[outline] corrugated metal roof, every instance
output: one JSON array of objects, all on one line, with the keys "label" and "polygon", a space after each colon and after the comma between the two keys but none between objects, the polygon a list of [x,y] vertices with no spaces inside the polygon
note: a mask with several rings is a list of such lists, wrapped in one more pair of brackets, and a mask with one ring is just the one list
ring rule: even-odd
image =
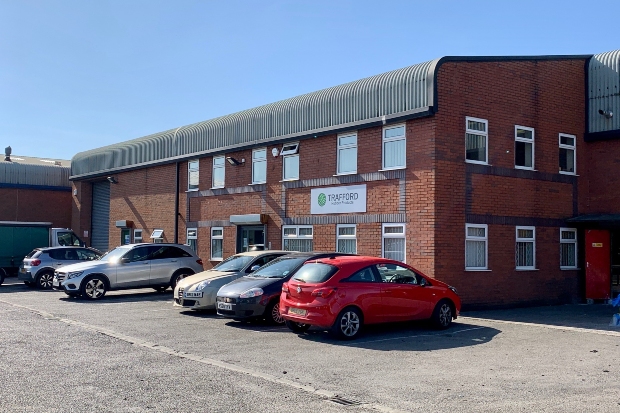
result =
[{"label": "corrugated metal roof", "polygon": [[[590,59],[588,70],[589,104],[588,123],[588,132],[592,133],[609,131],[614,130],[620,130],[620,50],[617,50],[595,55]],[[614,114],[611,118],[599,113],[599,110],[606,111],[610,111]]]},{"label": "corrugated metal roof", "polygon": [[92,150],[79,153],[73,157],[71,167],[72,178],[92,176],[106,172],[155,163],[167,159],[179,159],[248,145],[279,141],[350,127],[373,120],[380,121],[383,116],[388,118],[424,110],[433,105],[433,78],[435,66],[438,60],[434,60],[296,97],[187,126]]},{"label": "corrugated metal roof", "polygon": [[52,187],[59,187],[68,188],[72,186],[69,180],[70,168],[61,166],[52,166],[32,164],[25,164],[14,162],[10,162],[0,161],[0,184],[37,186]]}]

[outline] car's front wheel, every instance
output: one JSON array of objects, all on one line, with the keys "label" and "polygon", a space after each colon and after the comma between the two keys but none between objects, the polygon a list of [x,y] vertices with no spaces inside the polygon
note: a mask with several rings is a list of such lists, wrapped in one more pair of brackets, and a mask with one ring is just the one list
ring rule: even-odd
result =
[{"label": "car's front wheel", "polygon": [[83,281],[81,288],[81,295],[85,298],[91,300],[96,300],[100,299],[105,295],[107,291],[107,287],[106,282],[104,278],[100,276],[93,276]]},{"label": "car's front wheel", "polygon": [[440,329],[444,329],[448,328],[451,324],[453,319],[453,310],[450,302],[444,299],[439,302],[436,306],[433,313],[431,321],[434,327]]},{"label": "car's front wheel", "polygon": [[330,331],[331,334],[337,338],[347,340],[353,339],[359,336],[362,328],[362,315],[360,310],[354,307],[348,307],[341,311],[337,317]]},{"label": "car's front wheel", "polygon": [[36,285],[38,288],[48,290],[52,288],[53,278],[54,276],[52,272],[46,271],[37,276],[36,281]]},{"label": "car's front wheel", "polygon": [[303,333],[307,331],[311,326],[310,324],[299,323],[294,321],[286,320],[285,323],[288,328],[292,331],[296,333]]}]

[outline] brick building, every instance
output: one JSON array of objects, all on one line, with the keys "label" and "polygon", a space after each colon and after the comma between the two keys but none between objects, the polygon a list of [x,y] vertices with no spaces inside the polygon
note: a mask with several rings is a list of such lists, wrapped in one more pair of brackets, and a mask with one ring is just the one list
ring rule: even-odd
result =
[{"label": "brick building", "polygon": [[71,181],[69,181],[70,169],[70,162],[65,160],[11,155],[9,146],[5,154],[0,160],[0,221],[51,222],[54,227],[70,228],[72,215]]},{"label": "brick building", "polygon": [[[616,214],[614,186],[620,151],[614,151],[620,127],[607,106],[598,113],[598,105],[618,105],[618,52],[592,56],[498,57],[446,57],[212,120],[77,154],[72,161],[74,208],[72,227],[79,232],[92,231],[92,246],[104,250],[128,241],[178,242],[192,244],[209,267],[233,253],[253,247],[298,250],[338,250],[400,259],[457,287],[466,306],[498,306],[577,301],[587,298],[584,239],[593,225],[612,225],[591,214]],[[596,96],[591,86],[604,77],[609,78],[616,95],[604,89]],[[603,171],[616,171],[612,179],[599,179]],[[608,297],[614,292],[609,280]]]}]

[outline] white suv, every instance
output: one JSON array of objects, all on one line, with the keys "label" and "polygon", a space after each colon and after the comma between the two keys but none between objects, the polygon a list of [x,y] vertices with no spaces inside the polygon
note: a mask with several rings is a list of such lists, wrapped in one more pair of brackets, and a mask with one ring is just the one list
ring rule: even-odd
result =
[{"label": "white suv", "polygon": [[63,290],[67,294],[71,296],[81,295],[85,298],[94,300],[102,298],[107,291],[114,290],[149,287],[162,291],[170,287],[174,288],[177,282],[187,276],[203,270],[202,261],[189,246],[176,244],[134,244],[117,247],[105,254],[100,260],[70,265],[66,266],[55,272],[53,283],[54,288]]}]

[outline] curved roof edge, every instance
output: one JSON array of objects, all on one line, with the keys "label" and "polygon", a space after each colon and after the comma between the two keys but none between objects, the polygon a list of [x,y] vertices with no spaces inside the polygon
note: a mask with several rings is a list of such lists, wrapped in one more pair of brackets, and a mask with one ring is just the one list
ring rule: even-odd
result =
[{"label": "curved roof edge", "polygon": [[616,50],[593,55],[588,64],[587,113],[588,118],[587,127],[588,134],[601,134],[605,132],[616,131],[620,130],[620,50]]},{"label": "curved roof edge", "polygon": [[70,169],[68,166],[64,167],[60,166],[24,164],[9,162],[0,162],[0,186],[13,185],[24,185],[34,187],[44,187],[71,188],[71,183],[69,179],[70,173]]},{"label": "curved roof edge", "polygon": [[387,121],[393,121],[432,115],[437,109],[437,96],[436,79],[438,70],[443,63],[453,61],[471,62],[490,61],[583,59],[591,56],[556,56],[468,57],[448,56],[295,97],[205,121],[76,154],[71,163],[71,179],[85,179],[122,171],[171,162],[259,145],[269,144],[339,132],[356,128],[380,125]]}]

